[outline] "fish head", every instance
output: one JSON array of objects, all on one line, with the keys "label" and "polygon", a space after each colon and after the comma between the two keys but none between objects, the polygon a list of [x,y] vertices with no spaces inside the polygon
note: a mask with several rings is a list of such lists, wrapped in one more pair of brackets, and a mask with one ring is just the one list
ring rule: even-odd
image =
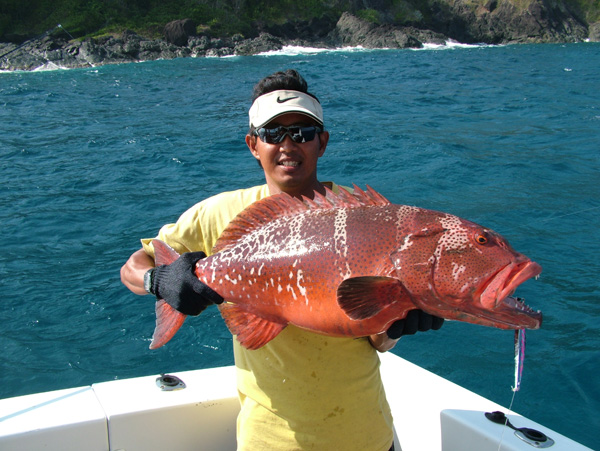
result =
[{"label": "fish head", "polygon": [[541,273],[542,268],[523,254],[516,252],[502,236],[491,230],[449,214],[430,212],[424,215],[425,223],[414,222],[416,232],[402,243],[392,257],[396,274],[410,293],[418,307],[435,316],[504,329],[536,329],[540,327],[542,318],[541,312],[532,310],[519,299],[512,296],[519,285]]}]

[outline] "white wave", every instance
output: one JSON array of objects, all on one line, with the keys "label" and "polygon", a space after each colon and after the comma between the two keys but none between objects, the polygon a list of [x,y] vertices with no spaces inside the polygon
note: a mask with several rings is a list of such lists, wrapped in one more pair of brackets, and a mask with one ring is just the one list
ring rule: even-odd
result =
[{"label": "white wave", "polygon": [[[287,56],[308,55],[324,53],[361,52],[368,52],[386,50],[398,50],[400,49],[380,48],[365,48],[361,46],[349,47],[329,48],[306,47],[289,45],[279,50],[268,51],[257,54],[257,56]],[[471,48],[494,47],[498,45],[484,44],[468,44],[462,43],[452,40],[447,40],[444,44],[428,43],[424,43],[422,48],[411,48],[407,50],[417,51],[436,50]]]},{"label": "white wave", "polygon": [[288,45],[279,50],[274,50],[260,53],[256,56],[287,56],[306,55],[324,53],[347,52],[367,51],[371,51],[375,49],[365,49],[364,47],[360,46],[353,47],[329,48],[307,47]]},{"label": "white wave", "polygon": [[44,71],[63,70],[68,70],[69,68],[59,65],[56,64],[52,62],[48,61],[48,62],[40,66],[33,69],[32,72]]},{"label": "white wave", "polygon": [[423,43],[423,48],[414,49],[410,49],[415,51],[436,50],[445,50],[461,48],[475,48],[494,47],[498,45],[484,44],[467,44],[458,42],[451,39],[442,44],[432,43]]},{"label": "white wave", "polygon": [[57,70],[68,70],[71,68],[61,66],[54,63],[49,62],[42,65],[32,69],[28,70],[23,69],[11,70],[0,70],[0,73],[9,73],[30,72],[54,71]]}]

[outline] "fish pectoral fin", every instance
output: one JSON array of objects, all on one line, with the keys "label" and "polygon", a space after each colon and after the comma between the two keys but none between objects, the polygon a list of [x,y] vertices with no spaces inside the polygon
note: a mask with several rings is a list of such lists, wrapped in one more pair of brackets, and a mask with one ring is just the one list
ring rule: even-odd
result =
[{"label": "fish pectoral fin", "polygon": [[371,318],[380,312],[385,308],[406,297],[408,294],[401,282],[395,278],[376,276],[363,276],[344,280],[339,286],[337,290],[337,302],[341,309],[353,320],[361,320]]},{"label": "fish pectoral fin", "polygon": [[219,305],[220,312],[232,334],[236,335],[238,340],[243,347],[252,350],[258,349],[266,344],[277,336],[287,325],[271,321],[244,310],[235,304],[225,302]]},{"label": "fish pectoral fin", "polygon": [[156,314],[156,324],[150,347],[150,349],[155,349],[160,347],[167,343],[175,334],[179,329],[185,320],[186,315],[176,310],[163,300],[157,300],[155,308]]}]

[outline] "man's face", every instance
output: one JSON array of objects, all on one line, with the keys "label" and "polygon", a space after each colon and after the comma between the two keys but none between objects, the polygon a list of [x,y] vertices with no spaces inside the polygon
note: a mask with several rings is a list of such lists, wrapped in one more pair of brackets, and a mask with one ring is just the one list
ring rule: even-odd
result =
[{"label": "man's face", "polygon": [[[320,186],[317,177],[317,161],[324,154],[329,135],[326,131],[316,135],[313,140],[303,143],[295,143],[288,134],[281,143],[271,144],[264,142],[258,137],[247,135],[246,142],[253,155],[261,164],[271,193],[285,192],[294,196],[305,195],[312,197],[312,192]],[[315,125],[315,122],[305,115],[294,113],[289,113],[275,119],[264,127],[273,128],[279,126],[304,126]]]}]

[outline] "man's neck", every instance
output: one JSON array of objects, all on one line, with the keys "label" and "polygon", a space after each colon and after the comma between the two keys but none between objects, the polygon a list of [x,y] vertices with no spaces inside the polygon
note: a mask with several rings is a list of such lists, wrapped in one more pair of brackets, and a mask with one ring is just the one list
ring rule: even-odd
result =
[{"label": "man's neck", "polygon": [[316,191],[323,195],[326,195],[325,185],[317,180],[310,185],[301,187],[281,187],[277,185],[267,182],[268,187],[271,195],[276,194],[283,192],[288,194],[293,197],[301,198],[303,196],[312,199],[314,198],[314,192]]}]

